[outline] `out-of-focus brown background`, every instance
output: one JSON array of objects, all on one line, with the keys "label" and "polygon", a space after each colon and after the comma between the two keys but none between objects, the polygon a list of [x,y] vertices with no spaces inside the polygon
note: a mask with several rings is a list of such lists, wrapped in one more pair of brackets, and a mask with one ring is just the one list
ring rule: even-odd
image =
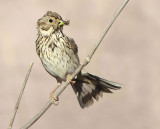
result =
[{"label": "out-of-focus brown background", "polygon": [[[153,129],[160,129],[160,122],[160,53],[160,13],[160,0],[148,0],[142,1],[130,1],[107,35],[98,49],[90,63],[86,68],[90,72],[104,78],[125,84],[122,89],[111,94],[104,94],[103,98],[87,109],[82,110],[79,105],[76,97],[70,85],[60,97],[60,103],[58,107],[53,106],[30,128],[33,129],[81,129]],[[124,0],[68,0],[64,1],[60,0],[32,0],[24,1],[17,0],[13,1],[5,0],[1,0],[0,3],[0,106],[0,128],[7,128],[19,93],[29,64],[33,61],[34,65],[17,114],[13,128],[18,129],[34,116],[48,100],[49,94],[56,84],[55,79],[48,74],[44,69],[35,51],[35,41],[37,37],[36,22],[41,17],[49,10],[58,12],[66,20],[70,19],[70,26],[64,28],[64,33],[73,38],[79,46],[79,54],[81,61],[83,60],[115,12]]]}]

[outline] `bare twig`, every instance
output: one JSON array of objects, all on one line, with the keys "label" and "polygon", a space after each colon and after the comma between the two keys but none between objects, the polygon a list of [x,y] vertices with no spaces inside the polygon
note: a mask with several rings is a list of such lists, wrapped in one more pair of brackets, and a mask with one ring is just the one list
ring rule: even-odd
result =
[{"label": "bare twig", "polygon": [[[89,53],[84,61],[75,71],[71,76],[71,79],[74,79],[79,72],[89,63],[93,55],[103,39],[106,34],[118,16],[121,12],[128,2],[130,0],[126,0],[121,6],[115,14],[109,23],[106,27],[104,31],[97,41],[93,48]],[[37,121],[45,112],[45,110],[46,112],[48,108],[52,105],[50,101],[48,101],[46,105],[31,119],[28,123],[21,128],[19,129],[27,129]],[[62,83],[64,84],[58,88],[54,93],[54,97],[57,98],[64,90],[69,84],[69,82],[65,81],[67,82]]]},{"label": "bare twig", "polygon": [[13,124],[16,114],[18,110],[21,99],[26,85],[28,79],[33,65],[33,64],[32,62],[29,68],[24,81],[19,95],[17,102],[15,106],[13,115],[10,121],[8,129],[12,129]]}]

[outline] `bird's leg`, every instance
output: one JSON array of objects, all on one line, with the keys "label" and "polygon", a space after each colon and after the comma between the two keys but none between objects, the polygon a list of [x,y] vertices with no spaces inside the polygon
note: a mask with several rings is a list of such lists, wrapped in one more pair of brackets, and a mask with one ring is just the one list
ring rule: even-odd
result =
[{"label": "bird's leg", "polygon": [[50,93],[49,99],[53,105],[54,104],[56,107],[58,104],[59,97],[58,99],[58,97],[54,97],[54,93],[61,85],[61,83],[56,83],[58,84],[54,90]]},{"label": "bird's leg", "polygon": [[75,84],[75,81],[72,81],[71,76],[71,74],[68,74],[66,78],[67,82],[71,84],[71,85]]}]

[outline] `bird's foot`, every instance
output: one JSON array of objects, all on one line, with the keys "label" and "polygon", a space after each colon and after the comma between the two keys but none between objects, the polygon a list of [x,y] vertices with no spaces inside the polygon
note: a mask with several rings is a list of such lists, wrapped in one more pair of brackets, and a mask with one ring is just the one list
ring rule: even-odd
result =
[{"label": "bird's foot", "polygon": [[58,83],[57,87],[51,92],[49,98],[50,102],[56,106],[59,104],[59,100],[58,102],[59,98],[54,96],[54,92],[62,85],[59,83]]},{"label": "bird's foot", "polygon": [[68,74],[66,78],[67,82],[71,84],[71,85],[75,84],[75,81],[72,81],[71,77],[72,78],[71,74]]}]

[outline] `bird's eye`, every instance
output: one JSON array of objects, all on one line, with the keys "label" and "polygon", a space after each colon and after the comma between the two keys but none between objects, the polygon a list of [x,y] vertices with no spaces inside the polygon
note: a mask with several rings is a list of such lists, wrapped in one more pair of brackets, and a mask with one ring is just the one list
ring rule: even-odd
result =
[{"label": "bird's eye", "polygon": [[52,23],[54,21],[51,19],[49,19],[49,22]]}]

